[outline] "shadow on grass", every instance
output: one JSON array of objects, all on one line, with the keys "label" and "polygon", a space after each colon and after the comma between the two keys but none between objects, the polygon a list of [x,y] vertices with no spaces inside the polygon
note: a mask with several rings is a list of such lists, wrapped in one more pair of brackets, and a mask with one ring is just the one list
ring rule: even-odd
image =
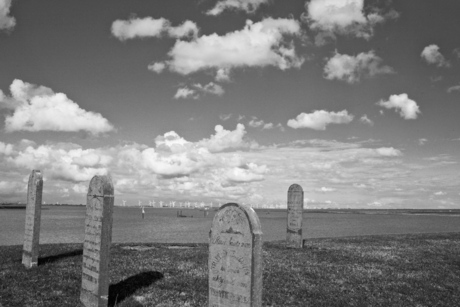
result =
[{"label": "shadow on grass", "polygon": [[82,255],[83,254],[83,250],[81,249],[77,250],[76,250],[60,254],[56,255],[49,256],[45,257],[38,258],[38,265],[43,265],[47,263],[50,263],[55,262],[61,259],[70,257]]},{"label": "shadow on grass", "polygon": [[162,273],[154,271],[147,271],[135,275],[121,281],[115,284],[109,285],[109,299],[108,306],[112,307],[121,302],[133,294],[139,289],[150,286],[150,285],[164,277]]}]

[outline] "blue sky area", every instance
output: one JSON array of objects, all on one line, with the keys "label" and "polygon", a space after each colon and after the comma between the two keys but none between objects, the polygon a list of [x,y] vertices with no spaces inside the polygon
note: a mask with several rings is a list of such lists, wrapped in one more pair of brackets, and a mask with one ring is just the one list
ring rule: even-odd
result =
[{"label": "blue sky area", "polygon": [[124,200],[128,205],[161,201],[221,203],[232,201],[268,206],[286,203],[287,188],[294,183],[302,185],[308,208],[458,208],[460,197],[460,126],[458,118],[460,114],[460,2],[456,0],[396,0],[392,1],[336,0],[218,0],[118,1],[0,0],[0,202],[25,201],[28,177],[32,169],[40,169],[44,175],[44,202],[49,203],[84,203],[89,181],[94,175],[111,174],[115,186],[117,206]]}]

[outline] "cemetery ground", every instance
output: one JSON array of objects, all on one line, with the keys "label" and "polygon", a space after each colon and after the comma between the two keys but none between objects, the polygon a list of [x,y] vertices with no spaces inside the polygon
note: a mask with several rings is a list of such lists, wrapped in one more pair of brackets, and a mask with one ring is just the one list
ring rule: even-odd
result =
[{"label": "cemetery ground", "polygon": [[[263,306],[460,306],[460,233],[455,233],[431,234],[388,235],[332,238],[307,239],[302,249],[288,249],[284,241],[265,242],[263,246]],[[109,268],[110,273],[109,306],[206,306],[208,295],[208,244],[190,244],[138,243],[134,244],[112,244]],[[5,307],[16,306],[78,306],[81,282],[82,244],[42,244],[40,248],[40,254],[38,266],[28,270],[21,264],[22,246],[0,246],[0,305]]]}]

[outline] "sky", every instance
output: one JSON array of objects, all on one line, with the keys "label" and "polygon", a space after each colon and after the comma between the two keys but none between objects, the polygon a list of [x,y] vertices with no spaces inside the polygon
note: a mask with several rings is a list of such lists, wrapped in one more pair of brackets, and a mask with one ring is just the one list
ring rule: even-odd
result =
[{"label": "sky", "polygon": [[26,202],[28,174],[34,169],[41,170],[44,178],[43,199],[45,203],[85,203],[89,182],[93,176],[110,174],[115,188],[115,204],[136,205],[162,201],[219,203],[236,202],[260,206],[286,205],[288,187],[295,183],[303,186],[306,208],[458,208],[460,199],[460,36],[459,1],[455,0],[288,0],[142,0],[119,1],[0,0],[0,202]]}]

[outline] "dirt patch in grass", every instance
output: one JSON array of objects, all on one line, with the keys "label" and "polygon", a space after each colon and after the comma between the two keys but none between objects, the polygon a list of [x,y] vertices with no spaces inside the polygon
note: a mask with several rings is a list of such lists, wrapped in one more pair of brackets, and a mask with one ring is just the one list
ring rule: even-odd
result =
[{"label": "dirt patch in grass", "polygon": [[[264,306],[460,306],[460,234],[435,234],[378,236],[306,240],[304,249],[288,249],[283,242],[269,242],[264,244],[263,301]],[[110,306],[206,306],[208,293],[208,246],[204,244],[114,244],[111,249],[109,298]],[[21,246],[0,246],[0,306],[79,306],[79,294],[81,279],[82,244],[41,245],[39,267],[27,270],[21,264]]]}]

